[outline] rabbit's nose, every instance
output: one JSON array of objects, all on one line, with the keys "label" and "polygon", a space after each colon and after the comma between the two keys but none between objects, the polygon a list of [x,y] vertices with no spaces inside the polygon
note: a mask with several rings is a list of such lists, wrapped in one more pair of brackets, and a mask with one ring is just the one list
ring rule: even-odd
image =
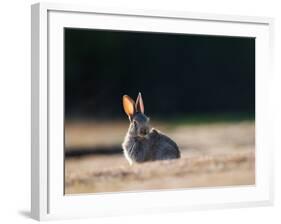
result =
[{"label": "rabbit's nose", "polygon": [[141,127],[140,132],[142,135],[146,135],[148,132],[146,128],[142,128]]}]

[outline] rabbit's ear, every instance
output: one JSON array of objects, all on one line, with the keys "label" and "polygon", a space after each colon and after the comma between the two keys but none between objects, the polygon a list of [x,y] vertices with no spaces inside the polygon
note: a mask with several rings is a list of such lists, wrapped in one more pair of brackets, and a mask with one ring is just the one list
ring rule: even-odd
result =
[{"label": "rabbit's ear", "polygon": [[125,113],[129,116],[130,120],[131,118],[135,112],[135,106],[134,108],[135,103],[134,100],[129,97],[130,96],[124,95],[123,98],[123,106]]},{"label": "rabbit's ear", "polygon": [[140,91],[136,101],[136,110],[139,112],[144,113],[144,104],[142,98]]}]

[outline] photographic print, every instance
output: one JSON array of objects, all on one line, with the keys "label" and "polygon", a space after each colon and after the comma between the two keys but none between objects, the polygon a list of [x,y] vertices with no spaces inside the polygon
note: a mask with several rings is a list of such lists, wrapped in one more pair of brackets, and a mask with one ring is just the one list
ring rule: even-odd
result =
[{"label": "photographic print", "polygon": [[169,190],[195,188],[255,185],[255,38],[245,37],[219,36],[167,33],[68,28],[64,28],[64,172],[65,194]]}]

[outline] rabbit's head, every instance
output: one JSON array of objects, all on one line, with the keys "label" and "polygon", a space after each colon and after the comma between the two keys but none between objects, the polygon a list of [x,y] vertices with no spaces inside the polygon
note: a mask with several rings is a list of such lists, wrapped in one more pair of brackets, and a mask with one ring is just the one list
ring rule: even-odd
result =
[{"label": "rabbit's head", "polygon": [[123,96],[123,107],[125,112],[128,116],[130,121],[130,124],[129,131],[132,136],[144,137],[148,134],[150,130],[149,119],[144,113],[144,105],[141,94],[140,92],[135,103],[133,99],[126,95]]}]

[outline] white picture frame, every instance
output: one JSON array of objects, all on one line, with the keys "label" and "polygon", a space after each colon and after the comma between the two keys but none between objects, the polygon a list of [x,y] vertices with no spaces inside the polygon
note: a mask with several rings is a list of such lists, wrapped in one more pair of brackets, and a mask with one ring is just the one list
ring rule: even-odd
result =
[{"label": "white picture frame", "polygon": [[[38,3],[31,6],[32,46],[32,131],[31,204],[31,211],[32,217],[38,220],[42,220],[120,215],[160,212],[184,211],[194,209],[201,209],[269,205],[273,204],[273,121],[271,117],[268,102],[270,91],[270,84],[272,76],[273,22],[273,18],[204,14],[200,13],[117,9],[102,9],[94,7],[44,3]],[[202,188],[121,193],[113,193],[64,196],[63,142],[63,31],[65,27],[144,31],[200,34],[256,37],[256,184],[252,186],[223,187],[215,188]]]}]

